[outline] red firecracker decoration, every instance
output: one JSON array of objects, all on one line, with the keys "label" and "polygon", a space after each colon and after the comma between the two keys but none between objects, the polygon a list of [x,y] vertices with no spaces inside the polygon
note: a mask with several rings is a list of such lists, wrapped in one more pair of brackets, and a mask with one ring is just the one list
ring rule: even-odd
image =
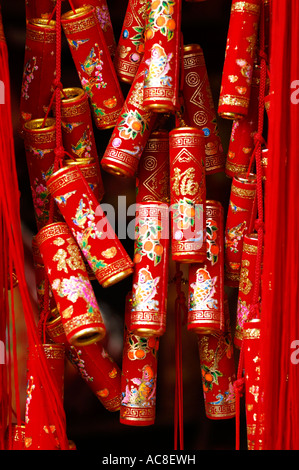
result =
[{"label": "red firecracker decoration", "polygon": [[53,386],[55,386],[55,392],[63,404],[64,397],[64,381],[65,359],[65,352],[64,345],[60,344],[44,344],[36,347],[34,351],[29,352],[27,364],[27,377],[26,398],[25,421],[25,434],[24,443],[25,449],[30,449],[32,445],[32,436],[39,432],[39,444],[41,450],[60,450],[59,441],[57,437],[55,426],[50,424],[48,427],[43,421],[43,409],[41,406],[41,398],[43,391],[39,386],[39,379],[35,374],[35,355],[39,355],[39,348],[42,348],[50,369],[53,381]]},{"label": "red firecracker decoration", "polygon": [[145,202],[138,204],[136,212],[135,242],[134,251],[134,269],[130,321],[128,324],[129,329],[137,334],[144,336],[153,335],[160,336],[164,334],[166,329],[166,314],[168,279],[168,270],[169,254],[168,250],[169,242],[169,218],[168,214],[169,208],[167,204],[156,202]]},{"label": "red firecracker decoration", "polygon": [[226,175],[232,177],[238,174],[247,172],[250,162],[251,156],[255,146],[255,135],[258,129],[259,92],[259,81],[260,73],[259,68],[256,64],[253,71],[252,86],[248,115],[242,119],[237,119],[233,122],[226,162]]},{"label": "red firecracker decoration", "polygon": [[90,344],[103,338],[106,334],[106,330],[85,266],[83,259],[78,246],[67,224],[61,222],[48,225],[38,232],[36,239],[37,244],[41,253],[50,284],[63,325],[68,342],[75,345],[81,345]]},{"label": "red firecracker decoration", "polygon": [[235,393],[233,384],[235,380],[235,368],[233,348],[233,344],[231,334],[227,299],[225,302],[225,331],[206,335],[198,335],[200,364],[201,364],[201,370],[206,416],[210,419],[223,419],[234,418],[236,414],[236,406]]},{"label": "red firecracker decoration", "polygon": [[150,111],[146,111],[143,104],[143,89],[145,65],[144,61],[142,61],[126,98],[125,103],[117,122],[101,162],[102,168],[110,173],[127,177],[134,177],[137,171],[140,158],[150,135],[157,118],[157,114]]},{"label": "red firecracker decoration", "polygon": [[[38,230],[47,224],[49,220],[50,208],[50,197],[46,183],[47,178],[53,173],[54,167],[56,140],[56,126],[55,119],[51,118],[45,119],[37,119],[31,120],[25,123],[23,128],[24,132],[24,141],[26,157],[31,189],[36,223]],[[62,220],[62,216],[56,207],[53,215],[54,221]]]},{"label": "red firecracker decoration", "polygon": [[47,182],[47,186],[51,194],[54,198],[64,218],[73,234],[87,261],[98,281],[104,287],[109,286],[125,278],[133,272],[133,263],[124,249],[97,200],[88,183],[77,165],[74,165],[57,170]]},{"label": "red firecracker decoration", "polygon": [[76,160],[68,159],[64,162],[66,167],[77,166],[88,184],[98,202],[102,200],[104,194],[104,190],[101,175],[99,172],[99,165],[91,158],[79,158]]},{"label": "red firecracker decoration", "polygon": [[111,56],[113,58],[116,48],[116,43],[112,24],[109,9],[106,0],[88,0],[88,3],[84,0],[72,0],[72,6],[76,9],[83,7],[88,4],[95,8],[95,13],[98,18],[99,23],[101,28],[103,32],[104,38]]},{"label": "red firecracker decoration", "polygon": [[233,0],[231,7],[231,13],[227,41],[226,50],[218,108],[219,115],[228,119],[238,119],[247,116],[249,107],[254,62],[256,53],[256,47],[260,14],[260,0],[249,0],[245,1]]},{"label": "red firecracker decoration", "polygon": [[123,105],[123,95],[113,65],[110,53],[106,44],[100,24],[94,8],[90,4],[86,6],[63,14],[61,20],[62,26],[83,88],[89,96],[93,115],[96,126],[100,129],[105,129],[114,127]]},{"label": "red firecracker decoration", "polygon": [[[44,311],[51,311],[56,308],[56,302],[50,287],[47,282],[48,277],[46,271],[43,260],[36,241],[35,235],[32,240],[32,249],[33,263],[35,275],[36,284],[37,302],[39,314]],[[47,307],[45,304],[45,298],[49,298],[49,304]],[[49,292],[48,297],[46,295],[46,291],[47,287]]]},{"label": "red firecracker decoration", "polygon": [[29,20],[26,26],[25,54],[24,61],[24,66],[21,90],[20,104],[21,130],[21,134],[23,125],[27,121],[34,119],[39,119],[44,117],[50,104],[53,91],[53,83],[55,78],[56,64],[56,55],[55,51],[56,45],[56,22],[39,18]]},{"label": "red firecracker decoration", "polygon": [[172,238],[171,242],[172,248],[172,259],[179,262],[185,262],[190,263],[203,262],[206,258],[206,195],[205,162],[204,137],[202,131],[196,128],[188,127],[180,127],[172,130],[169,134],[170,180],[171,224]]},{"label": "red firecracker decoration", "polygon": [[207,259],[202,263],[190,264],[189,269],[188,329],[202,334],[208,334],[215,331],[218,332],[224,329],[224,232],[223,207],[218,201],[207,201],[206,210],[206,227]]},{"label": "red firecracker decoration", "polygon": [[244,345],[244,358],[245,380],[245,407],[246,417],[247,439],[247,444],[248,450],[262,450],[263,428],[259,422],[260,417],[259,412],[259,405],[262,399],[261,394],[260,377],[260,319],[255,319],[244,323],[244,335],[243,339]]},{"label": "red firecracker decoration", "polygon": [[59,343],[64,344],[66,351],[66,356],[79,373],[84,381],[107,410],[112,412],[120,410],[121,392],[121,372],[118,366],[105,349],[100,341],[88,345],[76,346],[69,344],[64,331],[63,324],[59,315],[53,316],[47,323],[47,332],[49,336],[54,343]]},{"label": "red firecracker decoration", "polygon": [[251,233],[256,216],[256,176],[253,174],[241,174],[233,178],[226,222],[225,235],[225,281],[228,286],[235,287],[239,286],[242,252],[244,236],[247,233]]},{"label": "red firecracker decoration", "polygon": [[150,136],[140,159],[136,181],[136,203],[140,203],[148,201],[158,201],[168,203],[170,202],[169,189],[169,133],[165,130],[154,130]]},{"label": "red firecracker decoration", "polygon": [[144,58],[146,66],[144,85],[144,105],[146,109],[150,109],[159,112],[171,112],[178,111],[179,107],[179,85],[180,75],[181,53],[180,49],[181,43],[181,18],[182,0],[171,0],[167,2],[152,0],[147,2],[145,32],[145,43]]},{"label": "red firecracker decoration", "polygon": [[182,118],[187,125],[199,128],[204,133],[205,139],[205,148],[206,162],[205,166],[207,175],[223,171],[225,164],[225,158],[218,130],[216,114],[207,71],[203,52],[202,48],[196,44],[184,46],[183,62],[184,66],[183,101],[183,109]]},{"label": "red firecracker decoration", "polygon": [[254,295],[256,271],[259,268],[256,263],[258,246],[258,239],[257,234],[248,234],[244,236],[242,254],[242,258],[240,274],[237,311],[237,319],[234,339],[234,343],[237,347],[241,348],[244,332],[243,327],[245,322],[249,320],[251,316],[251,309],[254,305]]},{"label": "red firecracker decoration", "polygon": [[128,329],[131,299],[129,294],[126,301],[125,327],[122,366],[122,378],[121,383],[122,397],[120,413],[120,423],[133,426],[146,426],[153,425],[155,421],[156,409],[157,368],[157,355],[159,347],[159,337],[154,336],[149,336],[145,337],[137,335]]},{"label": "red firecracker decoration", "polygon": [[144,35],[146,11],[146,0],[129,0],[123,24],[114,59],[114,65],[118,76],[121,81],[129,83],[132,83],[136,74],[144,53]]}]

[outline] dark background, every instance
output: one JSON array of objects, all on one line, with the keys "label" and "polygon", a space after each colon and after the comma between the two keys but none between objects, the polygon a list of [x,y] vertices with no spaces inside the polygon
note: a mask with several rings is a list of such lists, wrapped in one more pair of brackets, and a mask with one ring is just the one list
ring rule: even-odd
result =
[{"label": "dark background", "polygon": [[[65,387],[65,408],[67,419],[68,437],[74,441],[79,450],[98,450],[99,454],[114,450],[125,451],[129,454],[137,450],[152,452],[158,450],[173,451],[174,432],[175,342],[174,312],[175,290],[174,283],[169,283],[167,329],[166,334],[161,338],[158,365],[158,375],[156,421],[154,426],[138,428],[119,424],[119,414],[107,412],[70,365],[66,368]],[[25,0],[6,1],[1,1],[4,31],[8,45],[11,83],[13,121],[14,125],[16,158],[21,196],[21,217],[23,225],[25,253],[28,265],[26,267],[29,283],[32,282],[31,238],[36,232],[30,188],[22,139],[18,136],[19,112],[19,100],[23,68],[25,37]],[[187,331],[183,324],[182,339],[183,351],[184,411],[184,426],[185,450],[233,450],[235,445],[235,419],[213,421],[205,417],[197,342],[196,337]],[[231,0],[206,0],[198,3],[189,3],[183,0],[182,30],[185,44],[198,43],[203,49],[216,110],[218,100],[229,19]],[[125,295],[131,288],[131,277],[114,286],[104,290],[95,284],[94,288],[108,328],[107,348],[118,364],[121,364],[124,305]],[[135,179],[125,180],[102,172],[106,193],[103,201],[116,205],[118,195],[126,195],[128,206],[135,201]],[[230,181],[223,173],[207,177],[207,198],[221,201],[226,211],[229,197]],[[66,87],[79,85],[77,74],[72,62],[67,45],[64,40],[62,47],[62,84]],[[118,40],[128,1],[116,0],[107,0],[116,40]],[[101,131],[94,129],[99,157],[102,156],[112,131]],[[218,124],[223,146],[227,150],[231,126],[231,122],[219,118]],[[229,297],[231,318],[234,322],[236,297],[235,292],[227,290]],[[246,446],[243,415],[241,421],[241,447]],[[131,240],[124,240],[123,243],[129,254],[133,255],[133,245]],[[170,262],[170,280],[174,274],[174,267]],[[128,93],[128,85],[122,84],[124,93]],[[64,1],[64,8],[68,8],[68,2]]]}]

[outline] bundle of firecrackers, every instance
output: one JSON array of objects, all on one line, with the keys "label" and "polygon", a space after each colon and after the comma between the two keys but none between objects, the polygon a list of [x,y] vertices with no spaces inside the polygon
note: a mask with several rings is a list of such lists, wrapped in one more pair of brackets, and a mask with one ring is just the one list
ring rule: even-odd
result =
[{"label": "bundle of firecrackers", "polygon": [[[158,384],[157,365],[159,344],[166,330],[167,311],[168,267],[171,261],[188,265],[188,314],[187,329],[197,337],[206,416],[211,419],[235,418],[235,348],[239,349],[248,334],[247,321],[251,307],[257,242],[254,226],[256,215],[256,174],[248,171],[257,124],[259,73],[256,51],[260,1],[232,2],[230,23],[218,110],[219,116],[233,120],[232,131],[227,158],[223,150],[203,51],[199,44],[183,45],[181,30],[182,0],[129,0],[118,43],[115,39],[106,0],[89,1],[73,0],[71,8],[61,15],[61,26],[82,87],[61,87],[61,116],[56,116],[54,94],[56,41],[56,25],[52,1],[27,1],[26,6],[26,42],[20,106],[21,135],[24,142],[37,230],[32,243],[39,315],[46,315],[47,348],[59,348],[55,358],[67,357],[107,410],[120,412],[120,422],[127,425],[145,426],[154,424]],[[108,172],[118,178],[133,178],[136,182],[136,207],[134,253],[133,260],[129,257],[101,208],[101,202],[105,192],[101,171]],[[122,366],[117,365],[103,345],[107,330],[94,290],[93,280],[105,289],[129,277],[133,280],[124,307],[124,329]],[[222,173],[233,179],[227,216],[221,202],[207,199],[206,176]],[[30,449],[30,424],[36,413],[34,402],[34,375],[30,374],[31,357],[28,361],[28,381],[25,429],[15,429],[15,442]],[[60,118],[65,155],[62,166],[55,170],[56,118]],[[235,332],[231,328],[231,317],[225,286],[238,289],[238,307]],[[111,129],[111,136],[103,156],[99,159],[94,128],[99,131]],[[49,433],[56,430],[43,429],[45,443]],[[61,389],[61,367],[56,386]],[[130,87],[126,95],[122,90],[122,83]],[[252,430],[252,413],[248,412],[248,422]],[[248,389],[258,380],[255,375]],[[265,147],[264,160],[269,158]]]}]

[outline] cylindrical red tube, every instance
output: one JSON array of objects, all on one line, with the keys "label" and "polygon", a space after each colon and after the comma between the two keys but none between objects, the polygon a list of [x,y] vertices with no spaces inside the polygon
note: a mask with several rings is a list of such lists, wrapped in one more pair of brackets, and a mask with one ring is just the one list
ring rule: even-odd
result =
[{"label": "cylindrical red tube", "polygon": [[121,392],[121,372],[118,366],[113,359],[108,353],[100,341],[93,344],[78,347],[69,344],[66,337],[60,315],[51,317],[47,324],[47,332],[49,336],[54,343],[61,343],[65,345],[66,351],[66,356],[74,366],[88,386],[106,409],[112,412],[120,410]]},{"label": "cylindrical red tube", "polygon": [[218,201],[207,201],[206,210],[207,252],[207,260],[203,263],[190,264],[189,269],[189,288],[188,311],[188,330],[203,334],[222,331],[225,327],[224,322],[224,222],[223,207]]},{"label": "cylindrical red tube", "polygon": [[84,0],[72,0],[72,4],[75,9],[81,8],[87,4],[93,6],[95,9],[95,13],[98,18],[99,23],[101,28],[103,32],[104,38],[111,56],[113,58],[116,48],[116,43],[112,24],[109,9],[106,0],[88,0],[88,3]]},{"label": "cylindrical red tube", "polygon": [[205,406],[205,410],[207,418],[216,420],[234,418],[236,414],[235,392],[233,384],[235,380],[235,366],[233,350],[233,345],[229,323],[228,304],[226,300],[225,305],[226,315],[226,324],[224,332],[217,333],[206,335],[198,335],[202,382]]},{"label": "cylindrical red tube", "polygon": [[146,426],[153,425],[155,421],[156,409],[157,368],[157,357],[159,346],[159,337],[153,336],[144,337],[132,333],[128,328],[131,301],[130,294],[126,300],[125,324],[122,367],[122,378],[121,383],[122,397],[120,413],[120,423],[133,426]]},{"label": "cylindrical red tube", "polygon": [[170,202],[169,187],[169,133],[165,130],[156,130],[151,133],[140,159],[137,173],[136,186],[136,204],[147,201],[158,201],[168,203]]},{"label": "cylindrical red tube", "polygon": [[182,0],[178,0],[170,4],[167,2],[151,0],[147,4],[145,31],[145,42],[144,59],[146,64],[144,85],[143,98],[144,107],[158,112],[173,112],[178,111],[180,105],[179,100],[180,71],[181,57],[180,53],[181,39],[181,18]]},{"label": "cylindrical red tube", "polygon": [[90,267],[93,271],[99,283],[104,287],[110,286],[114,283],[118,282],[128,276],[133,272],[133,263],[126,252],[104,213],[100,205],[77,164],[69,167],[65,167],[57,171],[47,182],[47,186],[51,194],[54,198],[63,216],[87,261]]},{"label": "cylindrical red tube", "polygon": [[146,111],[143,104],[143,89],[145,65],[142,60],[127,96],[122,110],[104,154],[101,163],[103,169],[108,172],[114,174],[127,177],[134,177],[137,171],[140,158],[156,121],[157,114],[150,111]]},{"label": "cylindrical red tube", "polygon": [[225,280],[226,284],[232,287],[238,287],[239,283],[244,235],[252,232],[256,215],[256,175],[252,174],[240,174],[233,178],[229,204],[226,221],[225,234]]},{"label": "cylindrical red tube", "polygon": [[206,224],[206,188],[204,138],[203,134],[199,129],[190,127],[180,127],[172,130],[169,134],[170,182],[171,224],[171,232],[172,238],[171,243],[172,255],[172,259],[176,261],[190,263],[203,262],[206,258],[206,234],[205,230]]},{"label": "cylindrical red tube", "polygon": [[50,104],[51,97],[53,92],[53,82],[55,78],[56,64],[55,58],[56,56],[56,22],[41,18],[29,19],[26,28],[25,53],[20,102],[21,132],[25,122],[34,119],[39,119],[44,117]]},{"label": "cylindrical red tube", "polygon": [[130,320],[127,327],[136,334],[144,336],[153,335],[160,336],[165,334],[166,324],[168,274],[168,268],[169,254],[168,250],[169,242],[169,221],[168,212],[169,208],[167,204],[156,202],[145,202],[138,204],[136,212],[135,244],[134,249],[134,260],[135,264],[134,268]]},{"label": "cylindrical red tube", "polygon": [[205,164],[206,174],[212,174],[223,171],[225,166],[225,158],[220,137],[218,130],[217,119],[207,71],[203,51],[201,47],[197,44],[191,44],[184,47],[183,63],[184,67],[183,100],[183,109],[182,118],[187,125],[199,128],[203,133],[205,137],[205,156],[206,154]]},{"label": "cylindrical red tube", "polygon": [[260,0],[248,0],[244,1],[232,0],[231,11],[224,63],[218,108],[218,114],[224,118],[231,119],[238,119],[247,116],[250,101],[253,67],[256,54],[256,47],[260,13]]},{"label": "cylindrical red tube", "polygon": [[63,14],[61,20],[62,25],[82,86],[89,97],[93,115],[96,126],[100,129],[107,129],[115,126],[117,120],[123,105],[124,99],[104,36],[94,9],[90,4],[86,6]]},{"label": "cylindrical red tube", "polygon": [[249,320],[250,320],[251,306],[253,306],[254,298],[255,282],[256,270],[260,268],[256,265],[256,261],[258,248],[258,237],[256,233],[244,235],[244,239],[242,251],[242,256],[239,285],[237,309],[237,315],[234,339],[234,344],[241,349],[244,333],[244,323]]}]

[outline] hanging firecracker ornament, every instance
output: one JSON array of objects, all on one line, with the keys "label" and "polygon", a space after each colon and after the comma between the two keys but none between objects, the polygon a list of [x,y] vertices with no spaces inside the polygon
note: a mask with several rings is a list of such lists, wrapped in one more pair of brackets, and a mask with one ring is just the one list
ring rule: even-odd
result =
[{"label": "hanging firecracker ornament", "polygon": [[179,94],[181,58],[181,18],[182,0],[151,0],[147,2],[146,14],[144,59],[146,64],[143,96],[145,108],[153,110],[157,112],[174,112],[179,110]]},{"label": "hanging firecracker ornament", "polygon": [[66,356],[74,366],[88,386],[106,409],[112,412],[120,410],[121,392],[121,372],[118,366],[105,349],[101,341],[92,344],[79,346],[70,345],[66,337],[61,319],[56,311],[47,323],[47,334],[54,343],[64,344],[66,352]]},{"label": "hanging firecracker ornament", "polygon": [[256,216],[256,175],[252,174],[240,174],[233,178],[231,189],[229,205],[227,215],[225,231],[225,281],[227,286],[235,287],[239,286],[243,241],[246,233],[251,233]]},{"label": "hanging firecracker ornament", "polygon": [[143,104],[143,90],[145,63],[142,61],[126,98],[124,105],[102,159],[101,164],[103,169],[110,173],[127,177],[134,177],[137,171],[140,158],[150,135],[157,118],[157,114],[150,111],[146,111]]},{"label": "hanging firecracker ornament", "polygon": [[158,130],[153,131],[150,136],[143,152],[141,156],[138,168],[136,182],[136,204],[148,201],[158,201],[166,203],[170,203],[169,188],[169,132],[165,130]]},{"label": "hanging firecracker ornament", "polygon": [[[61,120],[63,146],[66,153],[75,160],[85,158],[92,158],[98,166],[98,178],[101,179],[101,175],[98,154],[93,130],[93,126],[88,97],[87,93],[81,88],[74,87],[62,89],[61,96],[60,114]],[[53,114],[56,115],[56,102],[53,108]],[[101,188],[99,192],[103,193],[103,188]]]},{"label": "hanging firecracker ornament", "polygon": [[83,175],[77,164],[59,169],[47,182],[47,186],[65,220],[73,234],[90,267],[94,273],[99,283],[104,287],[106,287],[118,282],[128,276],[133,272],[133,263],[124,249],[108,220],[94,194]]},{"label": "hanging firecracker ornament", "polygon": [[200,363],[206,415],[209,419],[223,419],[234,418],[236,414],[236,406],[235,393],[233,384],[235,380],[235,366],[228,308],[228,302],[226,298],[225,303],[225,326],[224,331],[207,335],[198,335],[199,351]]},{"label": "hanging firecracker ornament", "polygon": [[206,195],[205,162],[204,137],[203,133],[199,129],[190,127],[180,127],[172,130],[169,134],[170,181],[171,225],[171,238],[172,259],[179,262],[184,262],[191,263],[202,262],[206,260]]},{"label": "hanging firecracker ornament", "polygon": [[252,86],[247,116],[242,119],[237,119],[233,122],[226,162],[226,167],[225,171],[227,176],[232,177],[238,174],[247,172],[250,162],[251,156],[255,146],[255,135],[258,129],[259,90],[260,71],[259,66],[255,65],[254,68],[252,80]]},{"label": "hanging firecracker ornament", "polygon": [[49,224],[39,231],[36,237],[37,244],[41,253],[50,284],[63,325],[67,339],[70,344],[79,345],[91,344],[103,338],[106,334],[106,330],[101,313],[99,309],[95,295],[88,276],[84,262],[78,246],[67,224],[61,222]]},{"label": "hanging firecracker ornament", "polygon": [[132,298],[128,328],[132,331],[139,335],[145,336],[152,335],[160,336],[164,334],[166,329],[167,294],[168,282],[168,268],[169,254],[168,250],[169,242],[169,206],[164,203],[148,201],[138,204],[136,212],[135,240],[134,251],[134,268],[132,294]]},{"label": "hanging firecracker ornament", "polygon": [[[38,230],[47,224],[49,220],[50,206],[50,197],[45,180],[54,172],[54,167],[56,140],[56,126],[55,119],[51,118],[46,119],[38,119],[30,120],[24,124],[24,141],[27,164],[32,195],[36,223]],[[55,221],[62,220],[62,217],[57,208],[55,208],[53,216]]]},{"label": "hanging firecracker ornament", "polygon": [[69,47],[76,68],[83,88],[89,97],[91,105],[93,117],[97,128],[104,129],[114,127],[123,105],[124,99],[104,36],[94,9],[90,4],[86,6],[63,14],[61,18],[61,22]]},{"label": "hanging firecracker ornament", "polygon": [[144,51],[144,35],[146,11],[146,0],[129,0],[123,24],[114,59],[114,65],[118,76],[121,81],[129,83],[132,83],[142,59]]},{"label": "hanging firecracker ornament", "polygon": [[224,218],[222,205],[216,201],[207,201],[206,206],[206,227],[207,259],[202,263],[189,264],[189,288],[188,311],[188,330],[203,334],[210,334],[208,333],[223,331],[224,326]]},{"label": "hanging firecracker ornament", "polygon": [[83,7],[88,4],[95,8],[95,13],[98,19],[101,28],[103,32],[104,38],[111,56],[113,58],[115,53],[116,47],[116,43],[112,24],[109,9],[107,4],[107,0],[88,0],[88,3],[84,0],[72,0],[72,6],[76,9]]},{"label": "hanging firecracker ornament", "polygon": [[256,264],[258,245],[258,235],[253,233],[244,235],[241,266],[240,274],[239,287],[237,309],[237,318],[234,339],[235,346],[241,348],[244,332],[243,327],[244,323],[250,319],[251,313],[251,308],[253,307],[254,301],[255,281],[256,271],[258,267]]},{"label": "hanging firecracker ornament", "polygon": [[225,158],[218,129],[216,114],[207,71],[203,51],[201,47],[197,44],[192,44],[184,46],[183,55],[184,72],[183,95],[183,107],[182,118],[187,125],[196,127],[203,131],[205,137],[206,175],[223,171],[225,164]]},{"label": "hanging firecracker ornament", "polygon": [[129,330],[128,326],[130,313],[131,299],[130,295],[127,295],[126,304],[122,367],[121,389],[122,393],[122,398],[120,412],[120,423],[133,426],[146,426],[153,425],[155,421],[156,409],[157,367],[157,357],[159,346],[159,338],[153,335],[145,337],[137,335]]},{"label": "hanging firecracker ornament", "polygon": [[262,423],[259,422],[260,416],[259,411],[259,405],[262,399],[261,394],[261,369],[260,344],[261,324],[260,319],[254,319],[244,323],[244,335],[243,339],[244,345],[244,359],[245,381],[245,408],[246,418],[247,440],[247,446],[248,450],[262,450],[263,446],[263,428]]},{"label": "hanging firecracker ornament", "polygon": [[29,20],[26,26],[25,53],[20,102],[21,134],[23,125],[26,121],[34,119],[39,119],[44,117],[49,106],[53,91],[53,83],[55,78],[56,68],[55,54],[56,42],[56,22],[52,20],[50,21],[45,19],[37,18]]},{"label": "hanging firecracker ornament", "polygon": [[250,100],[252,79],[254,62],[256,54],[256,49],[258,30],[260,15],[260,0],[250,0],[244,1],[232,0],[231,11],[227,41],[218,108],[218,114],[224,118],[231,119],[238,119],[247,116]]},{"label": "hanging firecracker ornament", "polygon": [[[27,362],[27,380],[26,393],[25,416],[25,432],[24,443],[25,449],[36,448],[43,450],[60,450],[59,441],[57,437],[55,426],[42,420],[45,418],[43,410],[47,405],[44,401],[42,388],[40,387],[39,378],[36,374],[35,365],[36,355],[40,354],[44,354],[49,366],[51,373],[53,386],[56,389],[52,391],[63,405],[64,397],[64,382],[65,360],[65,349],[63,344],[48,344],[37,345],[34,349],[29,351]],[[41,347],[43,352],[39,351]]]}]

